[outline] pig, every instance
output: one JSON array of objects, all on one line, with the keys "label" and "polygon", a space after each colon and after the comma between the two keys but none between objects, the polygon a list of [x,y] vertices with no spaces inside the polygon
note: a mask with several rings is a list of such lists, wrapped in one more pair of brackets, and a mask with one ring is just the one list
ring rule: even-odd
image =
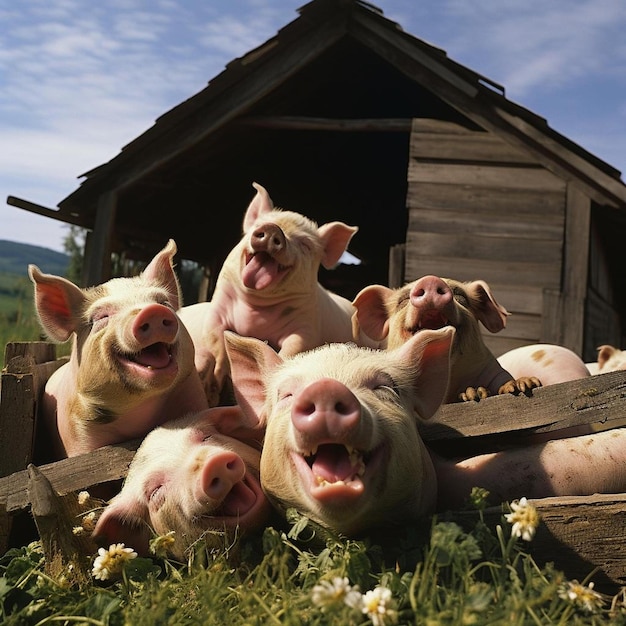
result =
[{"label": "pig", "polygon": [[527,377],[531,376],[539,378],[544,386],[588,377],[590,373],[582,359],[575,353],[566,347],[554,344],[545,344],[531,344],[513,349],[499,356],[497,360],[513,377]]},{"label": "pig", "polygon": [[225,329],[263,340],[285,357],[331,342],[352,341],[351,317],[354,311],[350,301],[322,288],[317,279],[320,264],[327,268],[335,267],[358,228],[336,221],[319,226],[302,214],[275,208],[266,189],[254,182],[256,193],[245,213],[243,221],[243,237],[228,255],[218,276],[211,302],[189,305],[178,312],[193,337],[196,353],[196,367],[204,383],[209,405],[216,405],[229,374],[223,336]]},{"label": "pig", "polygon": [[380,526],[414,521],[433,511],[437,495],[436,478],[432,462],[418,431],[418,420],[428,419],[437,411],[446,394],[454,329],[448,326],[440,330],[426,330],[412,337],[395,350],[378,350],[349,343],[333,343],[286,358],[278,354],[265,342],[226,331],[225,338],[235,392],[240,405],[251,424],[258,423],[266,429],[260,465],[261,485],[279,512],[294,507],[322,526],[346,535],[358,535]]},{"label": "pig", "polygon": [[497,333],[505,327],[508,311],[496,301],[488,284],[481,280],[467,282],[427,275],[400,288],[393,289],[380,285],[370,285],[359,292],[353,302],[356,311],[353,316],[354,335],[363,334],[392,350],[425,329],[434,329],[453,326],[456,330],[453,347],[449,386],[445,402],[476,400],[495,394],[525,392],[542,384],[537,377],[515,377],[499,364],[495,357],[485,344],[480,333],[479,322],[492,333]]},{"label": "pig", "polygon": [[132,461],[121,491],[113,497],[100,516],[93,532],[93,540],[107,545],[120,542],[133,547],[140,555],[148,556],[151,537],[174,532],[172,544],[166,546],[167,556],[183,560],[194,543],[203,538],[208,548],[228,547],[238,534],[251,533],[262,528],[270,520],[272,508],[261,488],[259,474],[261,438],[255,428],[248,428],[238,406],[212,408],[169,421],[153,430],[145,437]]},{"label": "pig", "polygon": [[193,340],[175,313],[181,302],[179,284],[173,268],[173,258],[178,248],[171,239],[139,276],[112,279],[98,286],[82,289],[67,279],[42,272],[36,265],[29,265],[29,274],[34,286],[34,298],[38,317],[43,330],[52,341],[63,342],[73,338],[70,359],[52,374],[46,384],[43,400],[42,415],[51,437],[51,452],[56,459],[90,452],[99,447],[141,437],[166,420],[209,407],[195,366]]},{"label": "pig", "polygon": [[379,351],[352,345],[328,345],[284,360],[261,341],[225,333],[235,389],[248,422],[267,428],[260,465],[262,487],[280,512],[293,507],[328,529],[350,536],[362,535],[397,523],[410,524],[430,513],[464,508],[474,486],[488,489],[492,504],[524,497],[534,498],[601,493],[620,493],[626,490],[625,454],[626,428],[568,437],[563,430],[553,434],[553,440],[518,444],[502,450],[455,458],[445,457],[421,440],[417,426],[434,413],[446,394],[445,383],[453,349],[454,327],[445,327],[440,330],[423,330],[393,350]]},{"label": "pig", "polygon": [[598,354],[597,361],[586,363],[586,367],[592,375],[621,370],[626,370],[626,351],[618,349],[612,345],[605,344],[598,347]]},{"label": "pig", "polygon": [[431,452],[439,486],[436,510],[458,510],[466,505],[472,488],[480,486],[489,492],[488,503],[495,505],[523,497],[532,498],[543,498],[555,496],[581,496],[602,493],[623,493],[626,489],[626,427],[575,436],[561,436],[539,443],[517,446],[495,452],[490,452],[463,459],[446,459]]}]

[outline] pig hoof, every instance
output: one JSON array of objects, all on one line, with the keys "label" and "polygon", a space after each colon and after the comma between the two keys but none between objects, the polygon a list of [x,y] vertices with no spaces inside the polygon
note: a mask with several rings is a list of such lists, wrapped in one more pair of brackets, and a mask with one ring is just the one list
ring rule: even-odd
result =
[{"label": "pig hoof", "polygon": [[466,390],[459,395],[459,399],[464,402],[475,401],[479,401],[488,397],[489,393],[487,389],[483,387],[474,388],[469,386]]}]

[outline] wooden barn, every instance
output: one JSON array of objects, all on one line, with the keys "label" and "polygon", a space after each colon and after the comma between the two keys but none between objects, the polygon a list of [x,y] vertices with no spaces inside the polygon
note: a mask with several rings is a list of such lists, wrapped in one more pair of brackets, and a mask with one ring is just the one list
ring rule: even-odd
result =
[{"label": "wooden barn", "polygon": [[82,184],[53,210],[11,197],[10,204],[89,229],[85,283],[94,284],[109,277],[111,251],[147,261],[172,236],[177,242],[181,257],[201,263],[213,281],[228,251],[239,239],[243,213],[254,192],[253,180],[265,186],[278,206],[301,212],[321,223],[337,219],[360,227],[350,249],[363,263],[322,274],[322,283],[350,299],[364,286],[375,282],[397,286],[428,273],[465,280],[480,278],[489,282],[497,299],[513,314],[505,331],[487,340],[496,355],[516,346],[539,341],[563,344],[592,361],[599,343],[626,345],[626,300],[620,250],[626,223],[626,188],[617,170],[550,128],[546,120],[506,98],[504,87],[447,57],[446,52],[407,33],[374,6],[358,0],[314,0],[299,9],[299,16],[264,44],[233,61],[202,90],[163,115],[112,160],[84,174]]}]

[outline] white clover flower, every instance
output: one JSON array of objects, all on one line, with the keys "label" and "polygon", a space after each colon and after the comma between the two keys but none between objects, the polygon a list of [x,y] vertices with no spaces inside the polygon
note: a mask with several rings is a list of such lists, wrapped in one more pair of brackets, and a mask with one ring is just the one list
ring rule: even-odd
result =
[{"label": "white clover flower", "polygon": [[363,596],[362,601],[363,601],[362,612],[368,616],[374,626],[384,626],[397,623],[398,614],[395,608],[395,604],[391,592],[388,588],[378,586],[372,590],[366,592]]},{"label": "white clover flower", "polygon": [[538,511],[535,506],[528,502],[527,497],[523,497],[518,501],[514,501],[510,503],[511,513],[505,515],[506,521],[513,525],[511,532],[513,536],[520,537],[524,540],[529,542],[533,539],[535,532],[540,520]]},{"label": "white clover flower", "polygon": [[165,557],[169,548],[175,543],[175,531],[170,531],[164,535],[160,535],[151,540],[149,544],[149,549],[151,553],[158,557]]},{"label": "white clover flower", "polygon": [[562,583],[559,588],[558,593],[560,598],[571,601],[571,603],[589,613],[594,613],[602,607],[603,603],[602,596],[594,590],[594,583],[590,582],[588,585],[584,585],[575,580]]},{"label": "white clover flower", "polygon": [[81,524],[84,530],[91,533],[94,529],[96,524],[96,515],[95,511],[91,511],[82,517]]},{"label": "white clover flower", "polygon": [[80,491],[77,496],[79,505],[84,506],[89,501],[90,497],[90,495],[88,491]]},{"label": "white clover flower", "polygon": [[352,608],[361,610],[362,598],[358,585],[350,586],[348,577],[334,577],[332,581],[322,580],[319,584],[314,586],[312,592],[312,600],[315,605],[322,607],[323,611],[326,607],[342,603]]},{"label": "white clover flower", "polygon": [[111,544],[108,550],[104,548],[99,548],[97,557],[95,558],[92,570],[93,577],[100,580],[106,580],[120,573],[127,562],[137,557],[137,553],[131,548],[127,548],[123,542],[116,544]]}]

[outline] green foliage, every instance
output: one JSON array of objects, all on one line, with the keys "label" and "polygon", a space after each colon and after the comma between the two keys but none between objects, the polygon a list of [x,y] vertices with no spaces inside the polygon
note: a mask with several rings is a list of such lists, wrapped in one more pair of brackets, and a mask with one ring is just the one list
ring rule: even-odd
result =
[{"label": "green foliage", "polygon": [[9,552],[0,562],[0,620],[7,625],[33,625],[50,623],[151,626],[155,624],[250,625],[274,624],[319,626],[324,625],[399,624],[432,625],[507,624],[519,625],[556,624],[593,625],[626,623],[626,608],[623,597],[603,597],[588,584],[569,581],[550,565],[540,569],[504,520],[493,529],[487,528],[480,514],[471,528],[464,530],[454,522],[433,520],[429,530],[419,540],[413,529],[393,529],[397,547],[403,543],[420,553],[419,561],[411,568],[402,568],[391,552],[368,541],[357,541],[331,535],[291,511],[292,529],[288,532],[268,527],[261,536],[240,540],[237,558],[231,550],[206,551],[199,543],[187,563],[138,558],[128,561],[118,579],[71,588],[64,580],[53,580],[43,574],[44,563],[39,542]]}]

